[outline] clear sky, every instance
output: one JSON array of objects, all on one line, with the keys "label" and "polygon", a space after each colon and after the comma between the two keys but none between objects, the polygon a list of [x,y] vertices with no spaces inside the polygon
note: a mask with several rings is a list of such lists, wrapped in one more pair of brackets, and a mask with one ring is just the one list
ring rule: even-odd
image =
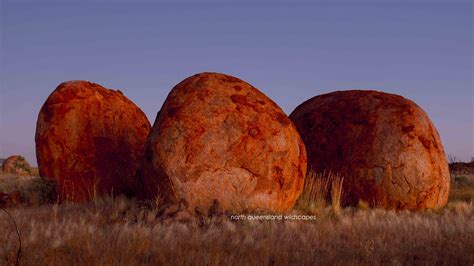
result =
[{"label": "clear sky", "polygon": [[1,0],[0,143],[0,157],[23,153],[31,163],[36,164],[34,138],[37,115],[46,98],[59,83],[68,80],[87,80],[98,83],[108,88],[120,89],[144,111],[152,123],[170,89],[184,78],[199,72],[210,71],[231,74],[250,83],[265,93],[281,106],[288,114],[303,101],[313,96],[337,90],[356,89],[374,89],[399,94],[415,101],[429,114],[440,134],[447,153],[468,161],[474,155],[473,20],[473,1],[469,0],[400,0],[356,1],[352,0],[318,1],[204,1],[88,0],[76,1],[70,0],[50,1]]}]

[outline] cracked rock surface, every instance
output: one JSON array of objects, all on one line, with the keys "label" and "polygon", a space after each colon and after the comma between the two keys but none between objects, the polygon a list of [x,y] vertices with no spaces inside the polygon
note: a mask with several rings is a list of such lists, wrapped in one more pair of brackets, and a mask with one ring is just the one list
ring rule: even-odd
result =
[{"label": "cracked rock surface", "polygon": [[447,203],[450,184],[447,160],[437,131],[425,112],[413,102],[397,95],[373,91],[354,91],[340,91],[314,97],[299,105],[290,116],[306,145],[308,156],[308,167],[317,172],[328,171],[336,172],[344,176],[342,204],[347,205],[356,205],[361,199],[374,207],[381,207],[391,209],[407,209],[411,210],[442,207]]},{"label": "cracked rock surface", "polygon": [[58,195],[61,200],[78,201],[85,201],[103,194],[129,194],[133,192],[136,171],[143,156],[144,145],[151,127],[144,113],[119,91],[115,91],[104,88],[97,84],[84,81],[71,81],[60,84],[45,102],[38,116],[36,135],[36,151],[40,175],[45,178],[54,180],[58,182]]},{"label": "cracked rock surface", "polygon": [[203,208],[208,209],[215,201],[224,209],[236,212],[259,210],[282,212],[290,210],[302,191],[306,169],[306,152],[303,143],[292,122],[275,103],[258,90],[246,82],[231,76],[215,73],[201,73],[186,79],[173,88],[158,115],[147,143],[141,177],[142,184],[149,197],[159,195],[169,202],[186,201],[189,209]]}]

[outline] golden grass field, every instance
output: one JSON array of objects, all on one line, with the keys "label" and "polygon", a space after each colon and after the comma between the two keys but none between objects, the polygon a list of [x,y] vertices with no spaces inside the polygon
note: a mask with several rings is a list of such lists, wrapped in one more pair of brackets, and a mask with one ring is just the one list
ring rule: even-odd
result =
[{"label": "golden grass field", "polygon": [[[161,265],[166,264],[181,265],[185,264],[206,265],[240,264],[247,265],[315,265],[343,264],[348,265],[372,265],[377,264],[400,265],[410,264],[433,265],[474,265],[474,175],[454,175],[449,204],[441,210],[416,212],[369,209],[362,204],[356,208],[339,208],[338,203],[338,181],[332,184],[333,200],[327,204],[319,192],[328,188],[327,184],[307,183],[306,190],[292,214],[314,215],[317,219],[308,221],[258,220],[232,220],[229,215],[221,214],[214,215],[205,213],[196,218],[181,215],[165,209],[165,215],[159,202],[139,203],[132,199],[120,198],[107,198],[84,204],[62,204],[46,203],[50,188],[37,177],[18,177],[0,174],[0,191],[7,192],[20,190],[28,203],[6,209],[15,220],[21,233],[22,247],[20,265]],[[15,228],[6,215],[2,213],[0,217],[0,265],[14,264],[19,245]]]}]

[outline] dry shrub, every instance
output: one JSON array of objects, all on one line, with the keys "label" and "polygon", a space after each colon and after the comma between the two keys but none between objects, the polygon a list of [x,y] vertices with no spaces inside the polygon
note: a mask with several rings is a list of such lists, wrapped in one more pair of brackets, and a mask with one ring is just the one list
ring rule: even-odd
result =
[{"label": "dry shrub", "polygon": [[37,205],[48,203],[52,203],[56,201],[56,186],[55,182],[43,179],[38,176],[24,176],[2,173],[0,176],[0,192],[6,193],[10,193],[18,191],[21,195],[22,201],[28,204]]},{"label": "dry shrub", "polygon": [[22,191],[29,187],[34,180],[40,178],[36,176],[24,176],[2,172],[0,172],[0,192],[6,193],[10,193],[16,191]]},{"label": "dry shrub", "polygon": [[48,203],[52,203],[57,200],[56,195],[56,183],[52,181],[40,178],[36,178],[31,181],[30,185],[26,187],[23,191],[20,191],[23,197],[27,203],[35,205],[39,205]]},{"label": "dry shrub", "polygon": [[451,172],[451,188],[449,197],[449,201],[455,201],[474,202],[474,174],[465,174],[459,175]]}]

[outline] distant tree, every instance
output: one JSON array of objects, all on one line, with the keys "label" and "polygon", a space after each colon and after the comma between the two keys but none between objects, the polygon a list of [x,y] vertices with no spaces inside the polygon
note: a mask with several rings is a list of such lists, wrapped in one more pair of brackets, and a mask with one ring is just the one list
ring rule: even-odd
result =
[{"label": "distant tree", "polygon": [[448,161],[450,164],[455,163],[461,162],[460,158],[452,154],[448,154]]}]

